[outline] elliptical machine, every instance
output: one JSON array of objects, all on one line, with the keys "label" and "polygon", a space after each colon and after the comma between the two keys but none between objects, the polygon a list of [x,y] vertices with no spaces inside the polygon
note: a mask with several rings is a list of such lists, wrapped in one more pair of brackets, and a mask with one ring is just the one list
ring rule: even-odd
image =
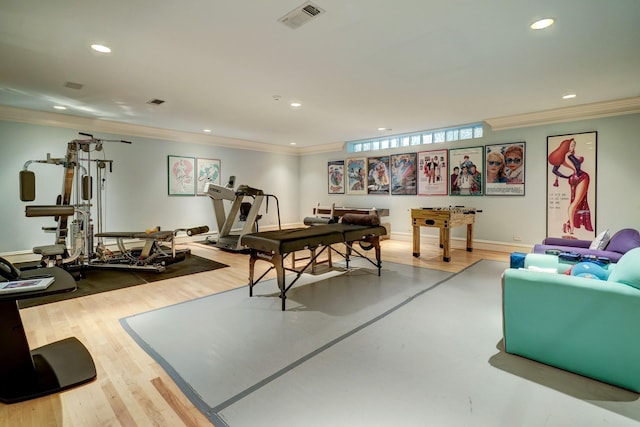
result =
[{"label": "elliptical machine", "polygon": [[[274,198],[276,203],[278,222],[278,228],[281,228],[278,198],[274,195],[266,194],[262,190],[244,185],[238,186],[236,190],[232,190],[235,184],[235,176],[231,176],[225,187],[212,183],[205,184],[205,192],[212,200],[214,213],[218,229],[218,236],[216,240],[208,238],[207,241],[222,249],[239,252],[247,250],[240,242],[242,235],[257,232],[259,227],[258,222],[262,216],[258,213],[262,204],[266,199],[268,212],[268,198]],[[236,220],[245,223],[239,233],[232,233],[232,227]],[[232,202],[228,215],[225,211],[224,199]]]}]

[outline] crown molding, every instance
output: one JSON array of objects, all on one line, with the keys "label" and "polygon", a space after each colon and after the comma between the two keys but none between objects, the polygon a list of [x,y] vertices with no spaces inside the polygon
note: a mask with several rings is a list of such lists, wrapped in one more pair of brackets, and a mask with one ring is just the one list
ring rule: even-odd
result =
[{"label": "crown molding", "polygon": [[77,116],[10,107],[6,106],[0,106],[0,121],[7,121],[80,130],[91,132],[102,132],[121,135],[160,139],[188,143],[192,143],[247,150],[266,152],[278,152],[297,155],[301,149],[293,147],[285,147],[245,140],[208,135],[122,123],[105,120],[85,118]]},{"label": "crown molding", "polygon": [[640,97],[631,97],[622,99],[560,108],[531,113],[520,114],[489,119],[484,121],[495,131],[534,126],[556,123],[599,118],[613,116],[640,113]]},{"label": "crown molding", "polygon": [[297,152],[301,155],[305,155],[325,153],[332,152],[340,151],[344,151],[345,146],[345,142],[337,142],[335,143],[323,144],[309,147],[299,148]]}]

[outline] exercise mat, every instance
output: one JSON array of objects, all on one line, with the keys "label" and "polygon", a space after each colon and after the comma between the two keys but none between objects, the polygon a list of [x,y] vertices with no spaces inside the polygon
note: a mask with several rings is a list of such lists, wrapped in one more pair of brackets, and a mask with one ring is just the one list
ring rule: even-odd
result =
[{"label": "exercise mat", "polygon": [[168,265],[162,273],[139,270],[101,269],[94,269],[88,268],[82,271],[82,277],[77,283],[77,290],[72,292],[22,300],[18,301],[20,308],[25,308],[53,302],[95,294],[157,281],[228,267],[226,264],[221,263],[190,254],[183,261]]}]

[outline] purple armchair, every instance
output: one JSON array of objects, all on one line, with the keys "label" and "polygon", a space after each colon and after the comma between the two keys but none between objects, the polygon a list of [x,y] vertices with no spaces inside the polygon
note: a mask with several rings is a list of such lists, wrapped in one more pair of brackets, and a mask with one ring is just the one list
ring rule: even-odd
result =
[{"label": "purple armchair", "polygon": [[547,250],[559,250],[565,252],[575,252],[582,255],[592,255],[609,258],[611,262],[617,263],[621,256],[633,248],[640,247],[640,232],[634,229],[628,228],[619,231],[613,235],[604,249],[588,249],[592,242],[587,240],[579,240],[559,238],[546,238],[542,244],[536,244],[533,249],[533,253],[546,253]]}]

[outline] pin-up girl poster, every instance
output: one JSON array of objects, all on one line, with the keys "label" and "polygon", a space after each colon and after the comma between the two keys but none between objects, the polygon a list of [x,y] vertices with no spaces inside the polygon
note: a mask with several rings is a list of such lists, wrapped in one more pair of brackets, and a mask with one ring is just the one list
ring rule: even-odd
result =
[{"label": "pin-up girl poster", "polygon": [[560,236],[569,239],[593,240],[595,236],[594,228],[595,220],[595,192],[597,131],[577,134],[552,136],[547,138],[547,170],[547,187],[548,191],[547,202],[547,236],[552,237]]},{"label": "pin-up girl poster", "polygon": [[195,162],[195,158],[191,157],[178,156],[168,155],[168,191],[169,195],[178,195],[191,196],[195,195],[195,181],[194,176]]}]

